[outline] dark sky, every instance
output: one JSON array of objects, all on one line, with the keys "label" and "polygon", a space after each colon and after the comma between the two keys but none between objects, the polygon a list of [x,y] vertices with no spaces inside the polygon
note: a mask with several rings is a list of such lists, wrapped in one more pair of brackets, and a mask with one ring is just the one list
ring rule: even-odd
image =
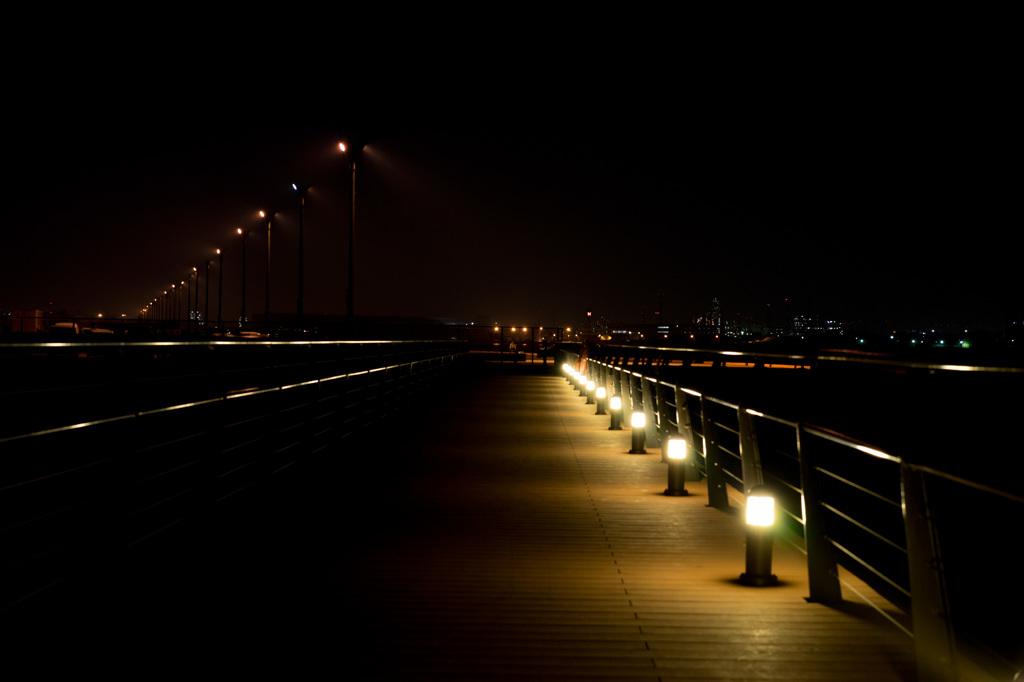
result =
[{"label": "dark sky", "polygon": [[[168,286],[224,248],[224,317],[236,318],[240,307],[241,247],[234,228],[248,226],[248,309],[263,312],[267,233],[255,223],[258,209],[277,210],[271,242],[271,312],[295,312],[298,275],[298,205],[290,182],[312,184],[305,211],[306,313],[345,313],[349,177],[335,144],[349,131],[359,131],[369,140],[356,184],[356,314],[442,317],[470,323],[482,316],[508,324],[572,325],[588,309],[613,319],[650,319],[662,293],[668,320],[704,313],[717,296],[724,312],[763,316],[766,304],[836,317],[918,321],[1000,322],[1006,309],[1019,306],[1019,211],[1004,212],[1013,184],[1004,164],[1014,158],[1008,134],[1012,99],[993,78],[935,63],[912,71],[894,64],[862,63],[856,54],[821,65],[811,59],[776,67],[718,68],[695,79],[687,69],[608,60],[457,74],[326,96],[305,94],[281,80],[272,97],[239,100],[239,85],[223,93],[214,79],[172,79],[139,89],[67,79],[40,101],[28,99],[7,134],[7,163],[23,181],[7,188],[9,213],[0,240],[0,309],[36,308],[130,317]],[[211,314],[215,317],[216,259]]]}]

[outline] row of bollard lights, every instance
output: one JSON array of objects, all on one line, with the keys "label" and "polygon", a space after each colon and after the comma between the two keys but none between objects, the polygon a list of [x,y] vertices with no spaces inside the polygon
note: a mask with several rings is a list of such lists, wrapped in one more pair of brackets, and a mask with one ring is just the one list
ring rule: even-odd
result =
[{"label": "row of bollard lights", "polygon": [[[773,534],[775,519],[774,498],[765,486],[757,486],[746,496],[746,571],[740,575],[740,582],[754,586],[778,585],[778,577],[771,573]],[[606,387],[600,386],[566,362],[562,367],[568,382],[586,398],[586,404],[596,404],[596,415],[610,414],[610,430],[621,430],[623,412],[621,395],[608,396]],[[667,438],[664,454],[668,467],[668,482],[664,495],[669,496],[685,496],[689,494],[685,487],[688,446],[686,439],[677,436]],[[646,454],[646,414],[640,409],[630,414],[631,434],[631,448],[628,454]]]}]

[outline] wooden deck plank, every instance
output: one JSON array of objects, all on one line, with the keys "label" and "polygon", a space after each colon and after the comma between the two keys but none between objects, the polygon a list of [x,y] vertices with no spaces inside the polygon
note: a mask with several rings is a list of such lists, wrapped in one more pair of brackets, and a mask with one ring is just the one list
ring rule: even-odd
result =
[{"label": "wooden deck plank", "polygon": [[707,507],[703,484],[687,483],[691,497],[665,497],[666,472],[656,448],[647,455],[629,455],[629,430],[614,431],[558,377],[500,376],[481,379],[476,391],[454,399],[440,418],[415,433],[415,464],[371,513],[381,515],[379,537],[363,537],[359,547],[340,540],[324,579],[340,617],[351,623],[351,662],[376,679],[850,680],[915,680],[912,640],[876,614],[861,608],[836,609],[808,602],[804,558],[790,546],[776,541],[773,571],[781,578],[779,587],[753,588],[737,583],[744,566],[744,532],[735,516]]}]

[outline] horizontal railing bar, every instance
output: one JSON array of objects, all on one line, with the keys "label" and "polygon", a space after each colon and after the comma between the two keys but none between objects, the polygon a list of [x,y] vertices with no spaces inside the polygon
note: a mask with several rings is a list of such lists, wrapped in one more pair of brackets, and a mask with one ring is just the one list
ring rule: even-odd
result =
[{"label": "horizontal railing bar", "polygon": [[893,587],[905,596],[909,598],[911,595],[908,590],[891,579],[863,560],[845,547],[830,539],[829,544],[877,576],[877,577]]},{"label": "horizontal railing bar", "polygon": [[901,508],[903,503],[891,499],[859,484],[853,482],[848,479],[826,469],[819,467],[815,467],[815,471],[825,475],[844,484],[879,500],[894,507]]},{"label": "horizontal railing bar", "polygon": [[1024,504],[1024,498],[992,487],[984,484],[968,480],[961,477],[934,469],[925,465],[907,464],[908,468],[916,470],[963,485],[983,492],[1001,497],[1017,503]]},{"label": "horizontal railing bar", "polygon": [[909,553],[906,548],[879,534],[875,531],[849,515],[841,511],[837,508],[829,504],[822,502],[821,507],[842,518],[872,536],[904,554]]}]

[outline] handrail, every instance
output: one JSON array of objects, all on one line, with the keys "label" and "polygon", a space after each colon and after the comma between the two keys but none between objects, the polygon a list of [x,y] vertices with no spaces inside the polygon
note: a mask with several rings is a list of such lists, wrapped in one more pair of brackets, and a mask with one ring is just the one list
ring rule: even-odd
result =
[{"label": "handrail", "polygon": [[[727,484],[744,493],[769,478],[799,540],[797,545],[808,557],[810,600],[834,604],[842,599],[837,563],[845,567],[885,597],[911,613],[921,680],[956,680],[955,659],[969,648],[965,643],[976,638],[974,621],[954,619],[966,610],[964,571],[940,550],[956,531],[949,526],[948,493],[940,487],[953,485],[1017,507],[1018,517],[1023,517],[1024,496],[917,461],[850,436],[835,429],[771,413],[762,406],[755,408],[735,398],[709,395],[723,371],[742,374],[746,369],[726,370],[725,364],[764,366],[767,359],[800,363],[808,374],[835,362],[869,371],[892,370],[957,374],[974,371],[978,376],[1024,377],[1024,367],[959,364],[831,353],[787,354],[732,350],[607,346],[585,346],[578,352],[563,345],[562,350],[570,364],[586,365],[588,377],[623,399],[624,411],[642,409],[647,413],[647,444],[655,446],[664,438],[677,433],[686,439],[697,456],[691,464],[696,474],[708,479],[709,506],[728,508]],[[987,656],[1009,671],[1008,653],[997,644]],[[717,369],[697,369],[696,358],[711,362]]]},{"label": "handrail", "polygon": [[[169,351],[173,369],[195,368],[185,379],[147,364],[100,362],[101,371],[110,373],[109,401],[97,400],[84,419],[68,415],[78,403],[66,403],[54,414],[29,421],[39,405],[52,404],[52,396],[36,396],[33,386],[4,386],[11,404],[0,440],[5,466],[0,475],[0,533],[1,611],[54,588],[108,553],[155,537],[169,529],[269,485],[298,461],[320,462],[353,435],[424,398],[427,390],[437,388],[461,366],[466,344],[459,342],[317,342],[313,355],[306,354],[307,342],[241,342],[218,347],[211,359],[209,343],[147,344],[150,353],[155,346]],[[57,360],[56,378],[65,378],[68,371],[92,372],[95,359],[75,357],[44,359],[43,367]],[[149,378],[134,376],[141,366],[152,372]],[[96,387],[91,382],[85,396],[92,396]],[[112,399],[125,392],[125,400]]]}]

